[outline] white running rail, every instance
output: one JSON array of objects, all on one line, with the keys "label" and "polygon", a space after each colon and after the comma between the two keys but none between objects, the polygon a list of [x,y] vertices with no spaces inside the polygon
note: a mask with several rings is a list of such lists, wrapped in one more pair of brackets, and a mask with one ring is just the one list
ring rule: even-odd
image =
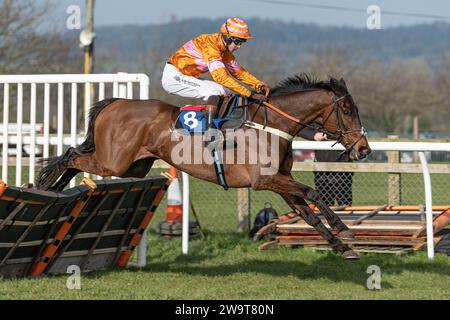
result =
[{"label": "white running rail", "polygon": [[[35,178],[36,158],[36,146],[42,146],[43,151],[42,156],[46,159],[50,154],[50,146],[56,146],[56,153],[51,156],[62,155],[66,146],[76,146],[83,141],[87,126],[89,108],[93,103],[104,99],[106,93],[110,92],[107,97],[133,98],[133,86],[137,84],[139,88],[139,99],[149,99],[149,77],[143,74],[116,73],[118,74],[53,74],[31,75],[0,75],[0,93],[3,97],[2,150],[2,181],[8,182],[8,171],[9,166],[8,157],[9,144],[16,147],[15,180],[15,185],[19,186],[22,184],[23,164],[22,150],[24,145],[30,145],[28,182],[33,183]],[[10,121],[11,115],[10,109],[12,101],[15,101],[16,111],[15,132],[10,132],[11,125]],[[43,122],[43,132],[36,132],[37,118]],[[29,123],[23,123],[25,107],[29,112]],[[70,119],[70,128],[64,129],[64,118]],[[53,89],[57,94],[56,100],[51,100]],[[32,129],[25,133],[23,129],[23,124]],[[56,131],[51,132],[51,118]],[[28,98],[29,108],[24,103],[24,97]],[[56,109],[51,107],[51,102],[56,102]],[[84,102],[82,96],[83,91],[92,93],[84,95]],[[76,128],[79,123],[84,123],[81,128]],[[42,101],[38,101],[38,97],[43,95]],[[84,122],[79,118],[83,116]],[[39,95],[38,91],[44,93]]]}]

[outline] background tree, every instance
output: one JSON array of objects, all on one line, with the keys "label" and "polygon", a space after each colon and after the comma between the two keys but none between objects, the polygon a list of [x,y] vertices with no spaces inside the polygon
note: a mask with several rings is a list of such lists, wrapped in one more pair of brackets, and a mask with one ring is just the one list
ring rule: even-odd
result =
[{"label": "background tree", "polygon": [[52,25],[52,13],[55,9],[51,2],[47,1],[17,0],[0,0],[0,73],[7,74],[36,73],[52,73],[75,72],[80,70],[81,62],[78,52],[77,44],[64,34],[65,30],[60,26]]}]

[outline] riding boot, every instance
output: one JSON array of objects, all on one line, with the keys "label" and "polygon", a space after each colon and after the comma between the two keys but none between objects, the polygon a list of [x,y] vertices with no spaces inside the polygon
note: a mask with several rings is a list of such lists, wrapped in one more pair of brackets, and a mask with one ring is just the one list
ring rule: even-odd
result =
[{"label": "riding boot", "polygon": [[221,97],[217,96],[213,96],[208,99],[208,111],[207,126],[207,130],[210,134],[215,133],[215,139],[212,141],[210,136],[208,140],[205,140],[205,147],[211,149],[212,156],[214,161],[214,166],[218,182],[225,190],[229,189],[225,178],[223,162],[220,156],[220,152],[218,151],[218,147],[222,146],[224,140],[222,134],[215,125],[213,121],[217,116],[220,103]]},{"label": "riding boot", "polygon": [[215,125],[213,119],[217,118],[217,107],[212,105],[208,105],[207,118],[207,124],[206,126],[207,130],[211,128],[214,129],[218,129]]},{"label": "riding boot", "polygon": [[205,142],[205,147],[210,149],[214,162],[214,166],[218,183],[226,190],[228,189],[228,185],[227,185],[224,173],[224,168],[222,159],[221,155],[223,148],[223,144],[224,140],[222,132],[220,130],[216,129],[214,125],[213,125],[208,128],[206,133]]},{"label": "riding boot", "polygon": [[223,97],[216,95],[214,96],[210,96],[207,100],[207,110],[208,114],[207,123],[207,128],[214,128],[218,129],[220,128],[216,128],[214,124],[213,119],[217,118],[219,111],[220,106],[223,100]]}]

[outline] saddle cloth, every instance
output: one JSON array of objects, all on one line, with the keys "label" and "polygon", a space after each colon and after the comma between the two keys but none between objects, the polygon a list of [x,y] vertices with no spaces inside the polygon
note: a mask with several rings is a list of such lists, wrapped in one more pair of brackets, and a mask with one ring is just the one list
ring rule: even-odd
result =
[{"label": "saddle cloth", "polygon": [[[237,129],[241,127],[246,119],[247,111],[245,99],[239,95],[233,95],[223,103],[219,111],[219,117],[212,119],[215,127],[220,130],[231,129]],[[183,129],[190,134],[203,133],[208,129],[208,114],[207,105],[187,105],[179,109],[180,113],[175,121],[174,128],[177,129]]]}]

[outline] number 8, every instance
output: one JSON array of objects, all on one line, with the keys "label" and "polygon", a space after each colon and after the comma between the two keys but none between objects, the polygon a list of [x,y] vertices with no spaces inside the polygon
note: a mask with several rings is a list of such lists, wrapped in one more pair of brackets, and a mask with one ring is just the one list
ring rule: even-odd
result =
[{"label": "number 8", "polygon": [[196,118],[196,112],[192,111],[188,112],[183,116],[184,122],[185,125],[192,129],[196,128],[198,126],[199,122]]}]

